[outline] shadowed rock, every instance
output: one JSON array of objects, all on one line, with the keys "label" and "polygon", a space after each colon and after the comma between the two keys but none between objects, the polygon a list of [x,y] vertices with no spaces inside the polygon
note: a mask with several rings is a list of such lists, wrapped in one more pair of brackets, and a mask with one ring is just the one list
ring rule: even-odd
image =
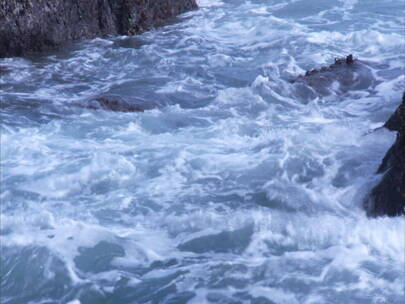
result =
[{"label": "shadowed rock", "polygon": [[0,0],[0,57],[20,56],[32,52],[56,49],[67,42],[85,38],[104,37],[108,35],[129,35],[141,33],[154,27],[163,25],[171,18],[186,11],[197,7],[196,0],[76,0]]},{"label": "shadowed rock", "polygon": [[298,78],[308,77],[319,73],[325,72],[332,71],[337,68],[343,66],[353,65],[357,60],[355,60],[352,54],[351,54],[344,58],[335,58],[335,63],[327,67],[322,67],[319,69],[314,69],[306,72],[305,75],[300,75]]},{"label": "shadowed rock", "polygon": [[351,54],[343,58],[336,58],[333,64],[316,69],[309,70],[303,75],[301,75],[291,82],[295,84],[301,95],[305,96],[313,94],[329,95],[333,91],[337,91],[343,93],[349,90],[361,90],[370,87],[375,80],[370,68],[363,62],[354,58]]},{"label": "shadowed rock", "polygon": [[[377,172],[379,174],[384,174],[379,184],[373,188],[371,192],[364,202],[364,206],[369,216],[381,216],[386,215],[390,216],[405,215],[405,92],[401,104],[395,112],[384,125],[387,129],[397,132],[396,141],[386,154]],[[374,79],[367,65],[350,55],[344,58],[336,58],[334,63],[329,66],[311,70],[300,76],[293,82],[298,84],[303,92],[309,87],[318,94],[328,94],[334,82],[338,84],[340,92],[351,89],[364,89],[370,87]]]},{"label": "shadowed rock", "polygon": [[377,172],[379,174],[384,173],[383,177],[379,184],[373,188],[369,196],[365,201],[364,205],[369,216],[377,216],[386,215],[390,216],[405,215],[405,91],[402,98],[402,102],[394,114],[389,119],[384,126],[390,130],[397,131],[396,141],[388,151],[385,156]]},{"label": "shadowed rock", "polygon": [[134,100],[129,102],[118,96],[102,96],[89,101],[84,107],[86,108],[95,110],[100,109],[112,111],[117,112],[142,112],[146,110],[154,108],[152,104],[145,105],[146,101],[138,101],[138,103]]},{"label": "shadowed rock", "polygon": [[383,126],[392,131],[401,131],[401,128],[404,128],[405,124],[405,91],[402,98],[402,102],[401,104],[394,113]]}]

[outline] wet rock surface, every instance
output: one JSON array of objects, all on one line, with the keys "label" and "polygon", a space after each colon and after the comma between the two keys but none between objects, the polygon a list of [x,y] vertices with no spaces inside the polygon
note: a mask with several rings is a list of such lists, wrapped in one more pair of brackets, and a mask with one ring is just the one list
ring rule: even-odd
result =
[{"label": "wet rock surface", "polygon": [[179,14],[197,7],[195,0],[91,0],[84,1],[77,0],[0,0],[0,57],[7,57],[20,56],[32,52],[51,50],[59,47],[70,41],[86,38],[103,37],[109,35],[128,35],[137,34],[164,24],[171,18]]},{"label": "wet rock surface", "polygon": [[370,195],[365,201],[365,205],[368,215],[373,216],[379,216],[386,215],[390,216],[405,215],[405,92],[402,98],[402,102],[394,113],[385,124],[384,127],[392,131],[396,131],[397,133],[396,141],[386,154],[377,172],[380,174],[384,174],[382,179],[378,185],[374,187]]},{"label": "wet rock surface", "polygon": [[351,54],[344,58],[335,58],[335,63],[327,67],[322,67],[319,69],[313,69],[309,71],[306,72],[305,75],[301,76],[302,77],[307,77],[318,74],[322,72],[325,72],[332,71],[340,66],[347,66],[354,65],[357,60],[355,60],[352,54]]},{"label": "wet rock surface", "polygon": [[89,102],[86,108],[95,110],[98,109],[108,110],[116,112],[142,112],[148,108],[145,106],[140,105],[136,104],[131,104],[121,98],[117,96],[112,96],[104,97],[106,96],[102,97],[99,97]]},{"label": "wet rock surface", "polygon": [[[377,171],[377,174],[383,174],[382,180],[372,190],[370,194],[364,201],[364,206],[369,216],[382,216],[386,215],[391,216],[405,215],[405,92],[402,98],[402,102],[395,112],[384,125],[385,128],[397,132],[396,140],[392,147],[389,149]],[[300,75],[293,83],[302,84],[314,90],[317,94],[326,95],[329,93],[327,88],[331,87],[334,81],[339,85],[339,92],[344,93],[346,89],[360,89],[369,87],[370,81],[374,81],[371,77],[370,72],[366,64],[350,55],[342,58],[336,58],[334,63],[329,66],[307,71],[304,75]]]},{"label": "wet rock surface", "polygon": [[341,58],[335,58],[334,63],[328,66],[324,66],[320,68],[307,71],[304,75],[299,76],[291,82],[300,88],[301,94],[302,96],[310,95],[314,98],[317,94],[324,95],[330,95],[334,91],[340,93],[344,93],[350,90],[360,90],[365,89],[371,86],[375,80],[370,69],[366,63],[356,58],[351,54]]}]

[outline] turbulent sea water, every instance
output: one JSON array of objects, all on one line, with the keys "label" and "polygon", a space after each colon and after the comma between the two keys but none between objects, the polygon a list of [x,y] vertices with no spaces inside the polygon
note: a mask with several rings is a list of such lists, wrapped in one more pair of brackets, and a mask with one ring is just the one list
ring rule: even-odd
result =
[{"label": "turbulent sea water", "polygon": [[[383,129],[369,132],[383,124],[399,103],[405,84],[404,0],[250,0],[199,0],[200,9],[180,16],[174,23],[139,36],[92,40],[74,44],[61,51],[19,58],[0,59],[0,65],[9,71],[0,75],[1,120],[1,304],[51,303],[90,304],[160,303],[173,304],[235,303],[274,304],[397,304],[404,303],[405,223],[403,218],[367,218],[362,205],[363,199],[381,177],[374,174],[386,151],[393,142],[396,135]],[[361,60],[361,69],[352,71],[352,80],[308,83],[292,81],[307,70],[331,64],[335,58],[350,53]],[[116,96],[127,102],[152,108],[141,113],[127,113],[90,109],[84,106],[99,96]]]}]

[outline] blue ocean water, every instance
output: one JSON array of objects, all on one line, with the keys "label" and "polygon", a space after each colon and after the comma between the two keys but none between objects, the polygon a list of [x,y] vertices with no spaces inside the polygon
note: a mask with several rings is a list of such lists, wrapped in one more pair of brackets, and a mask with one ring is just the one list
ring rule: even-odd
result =
[{"label": "blue ocean water", "polygon": [[[136,304],[140,303],[201,304],[207,303],[326,304],[399,304],[404,302],[405,223],[403,218],[367,218],[362,207],[363,199],[381,177],[374,174],[386,151],[394,141],[395,134],[385,130],[369,131],[382,125],[399,103],[404,87],[405,25],[403,0],[249,0],[199,0],[200,9],[183,15],[174,23],[139,36],[90,40],[71,45],[62,51],[0,60],[8,72],[0,75],[1,123],[1,303]],[[331,64],[335,58],[352,53],[361,61],[361,68],[350,72],[350,81],[343,77],[324,82],[292,81],[308,70]],[[135,114],[87,108],[87,104],[99,96],[113,96],[130,104],[148,105],[150,109]]]}]

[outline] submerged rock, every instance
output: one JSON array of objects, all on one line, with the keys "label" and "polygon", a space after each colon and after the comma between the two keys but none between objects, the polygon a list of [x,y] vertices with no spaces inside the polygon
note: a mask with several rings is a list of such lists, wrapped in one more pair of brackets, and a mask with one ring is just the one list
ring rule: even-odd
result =
[{"label": "submerged rock", "polygon": [[379,216],[386,215],[390,216],[405,215],[405,92],[404,92],[401,103],[396,111],[383,126],[390,130],[397,131],[396,141],[386,154],[377,172],[380,174],[384,173],[383,177],[379,184],[374,187],[364,204],[369,216]]},{"label": "submerged rock", "polygon": [[310,94],[330,95],[334,90],[335,92],[344,93],[350,90],[362,90],[370,87],[375,80],[372,72],[365,62],[355,58],[351,54],[342,58],[335,58],[334,63],[333,64],[316,69],[309,70],[303,75],[298,76],[295,80],[292,81],[300,91],[303,96]]},{"label": "submerged rock", "polygon": [[[134,100],[130,102],[125,100],[121,97],[117,96],[101,96],[103,97],[98,97],[87,102],[84,107],[90,109],[95,110],[100,109],[112,111],[117,112],[142,112],[146,110],[154,108],[154,105],[151,103],[146,104],[145,101],[138,101],[137,104]],[[83,107],[82,105],[79,106]]]},{"label": "submerged rock", "polygon": [[169,19],[186,11],[197,7],[196,0],[88,0],[84,1],[78,0],[0,0],[0,57],[20,56],[30,52],[49,50],[57,48],[70,41],[86,38],[93,38],[98,36],[117,35],[128,35],[140,33],[150,29],[155,26],[163,25]]},{"label": "submerged rock", "polygon": [[344,66],[348,66],[352,65],[359,60],[353,58],[355,57],[351,54],[344,58],[335,58],[334,64],[331,65],[326,67],[322,67],[319,69],[314,69],[307,71],[306,71],[305,75],[301,75],[297,78],[300,79],[321,73],[332,71],[333,71],[339,67]]},{"label": "submerged rock", "polygon": [[6,66],[0,66],[0,76],[6,74],[7,74],[11,72],[10,68],[9,68]]}]

